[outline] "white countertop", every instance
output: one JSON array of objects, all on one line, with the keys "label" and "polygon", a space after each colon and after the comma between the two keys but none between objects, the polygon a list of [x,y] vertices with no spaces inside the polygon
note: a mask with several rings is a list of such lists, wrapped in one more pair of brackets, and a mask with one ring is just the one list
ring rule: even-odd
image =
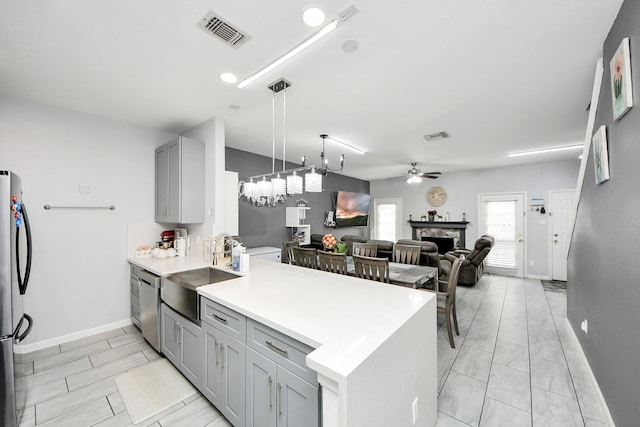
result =
[{"label": "white countertop", "polygon": [[[251,263],[251,270],[239,278],[197,288],[199,294],[284,333],[315,348],[307,357],[308,366],[337,384],[336,394],[340,402],[340,419],[351,416],[344,408],[353,406],[352,395],[348,399],[346,390],[363,383],[362,373],[386,369],[378,365],[381,359],[395,369],[402,368],[403,363],[425,363],[427,372],[428,383],[433,383],[433,394],[429,388],[426,408],[435,410],[436,359],[435,346],[435,306],[434,295],[427,292],[284,264],[255,259]],[[200,258],[186,257],[166,259],[128,259],[133,263],[156,274],[164,275],[211,265]],[[389,350],[390,344],[400,338],[403,350]],[[418,372],[412,367],[413,372],[402,373],[404,383]],[[406,391],[407,396],[425,392],[420,388],[432,386],[416,385],[418,391]],[[419,354],[411,354],[407,360],[407,352],[427,352],[426,357],[421,359]],[[430,332],[422,337],[422,327]],[[368,405],[378,405],[372,401]],[[418,338],[417,345],[412,344]]]}]

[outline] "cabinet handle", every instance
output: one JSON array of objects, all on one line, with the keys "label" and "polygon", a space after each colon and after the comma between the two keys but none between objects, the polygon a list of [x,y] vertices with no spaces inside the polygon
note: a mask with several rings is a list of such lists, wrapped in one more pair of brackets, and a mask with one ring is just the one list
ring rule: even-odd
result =
[{"label": "cabinet handle", "polygon": [[227,323],[227,319],[221,317],[215,314],[213,314],[213,317],[217,320],[225,324]]},{"label": "cabinet handle", "polygon": [[281,355],[285,357],[288,357],[288,350],[284,349],[282,349],[274,345],[273,342],[269,341],[265,341],[268,347],[275,351]]},{"label": "cabinet handle", "polygon": [[228,357],[228,355],[226,354],[228,350],[228,346],[224,345],[221,345],[222,361],[221,368],[224,369],[226,365],[226,361]]},{"label": "cabinet handle", "polygon": [[269,410],[270,412],[273,406],[272,391],[273,378],[270,375],[268,378],[268,396]]},{"label": "cabinet handle", "polygon": [[219,365],[222,357],[221,353],[222,349],[222,344],[216,341],[216,364]]},{"label": "cabinet handle", "polygon": [[281,406],[282,406],[282,402],[281,391],[282,387],[280,383],[278,381],[277,388],[277,394],[276,398],[277,402],[276,401],[277,406],[278,418],[281,418],[282,412],[283,412]]},{"label": "cabinet handle", "polygon": [[178,340],[179,329],[179,325],[178,323],[174,323],[173,331],[174,335],[174,342],[176,343],[180,342]]},{"label": "cabinet handle", "polygon": [[219,361],[218,352],[219,344],[217,340],[215,338],[214,341],[214,347],[215,359],[216,365],[219,365],[220,362]]},{"label": "cabinet handle", "polygon": [[177,341],[179,344],[183,342],[183,336],[184,330],[182,325],[179,325],[178,341],[177,339]]}]

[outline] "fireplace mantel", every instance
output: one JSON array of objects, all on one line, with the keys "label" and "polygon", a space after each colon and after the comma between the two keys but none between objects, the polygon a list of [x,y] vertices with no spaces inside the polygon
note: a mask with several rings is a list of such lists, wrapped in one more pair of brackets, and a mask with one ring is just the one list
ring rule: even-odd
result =
[{"label": "fireplace mantel", "polygon": [[420,230],[425,229],[432,229],[436,228],[458,230],[459,232],[459,239],[460,247],[465,248],[466,244],[465,237],[468,221],[461,221],[457,222],[449,221],[417,221],[409,220],[408,222],[412,229],[412,239],[416,240],[420,240]]}]

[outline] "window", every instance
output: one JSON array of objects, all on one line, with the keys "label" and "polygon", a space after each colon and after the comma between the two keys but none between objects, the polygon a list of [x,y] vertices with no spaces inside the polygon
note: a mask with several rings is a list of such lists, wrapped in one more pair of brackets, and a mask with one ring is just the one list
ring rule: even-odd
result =
[{"label": "window", "polygon": [[376,239],[383,240],[387,240],[395,242],[401,234],[401,222],[400,222],[402,207],[401,203],[403,199],[397,198],[390,199],[374,199],[374,234]]}]

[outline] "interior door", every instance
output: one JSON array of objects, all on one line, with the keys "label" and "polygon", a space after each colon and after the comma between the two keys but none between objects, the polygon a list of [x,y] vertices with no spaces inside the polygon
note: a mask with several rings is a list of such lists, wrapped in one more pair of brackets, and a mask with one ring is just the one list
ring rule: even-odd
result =
[{"label": "interior door", "polygon": [[479,199],[479,214],[478,229],[480,235],[488,234],[494,237],[495,243],[485,261],[487,271],[498,274],[520,277],[524,276],[525,241],[524,222],[524,201],[525,197],[524,193],[513,193],[511,194],[480,194]]},{"label": "interior door", "polygon": [[571,220],[575,197],[575,190],[568,190],[564,191],[555,191],[551,192],[551,202],[550,211],[552,226],[552,280],[567,281],[567,261],[568,249],[570,244],[571,228]]}]

